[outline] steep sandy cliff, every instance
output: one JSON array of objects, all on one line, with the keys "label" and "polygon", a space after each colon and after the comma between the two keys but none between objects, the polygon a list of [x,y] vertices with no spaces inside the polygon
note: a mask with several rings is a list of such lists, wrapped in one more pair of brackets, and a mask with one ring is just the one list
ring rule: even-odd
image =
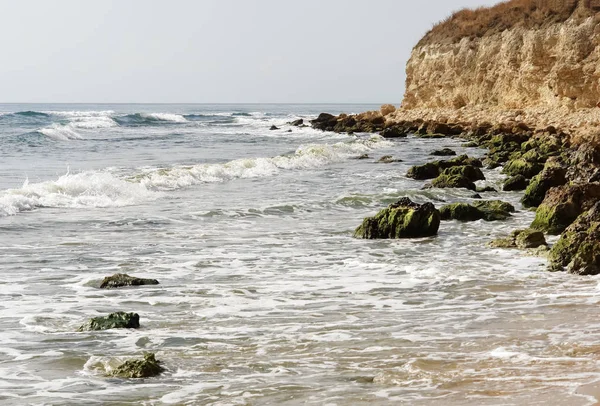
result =
[{"label": "steep sandy cliff", "polygon": [[[516,119],[539,125],[551,124],[586,133],[594,133],[600,126],[600,5],[595,0],[566,1],[561,3],[562,11],[546,10],[546,15],[537,9],[535,0],[516,1],[502,3],[494,9],[483,9],[459,13],[437,26],[414,48],[406,69],[406,91],[401,109],[395,114],[399,119],[409,117],[439,118],[443,116],[453,119],[498,121],[504,119]],[[538,17],[538,21],[519,22],[518,17],[524,13],[522,4],[527,4],[526,12]],[[516,20],[512,26],[509,20],[503,27],[498,21],[502,17],[509,19],[512,12]],[[483,20],[479,26],[475,26],[476,20]],[[549,7],[547,2],[541,7]]]}]

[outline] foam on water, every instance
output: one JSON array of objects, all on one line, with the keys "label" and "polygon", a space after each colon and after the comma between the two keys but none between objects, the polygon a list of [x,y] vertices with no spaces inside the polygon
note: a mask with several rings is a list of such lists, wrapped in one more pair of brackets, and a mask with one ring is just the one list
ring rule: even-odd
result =
[{"label": "foam on water", "polygon": [[0,192],[0,217],[12,215],[22,212],[44,207],[81,208],[119,207],[157,198],[161,195],[148,190],[144,185],[132,183],[118,178],[109,173],[95,172],[83,172],[75,174],[68,173],[58,178],[57,180],[31,184],[26,181],[22,188],[7,190]]}]

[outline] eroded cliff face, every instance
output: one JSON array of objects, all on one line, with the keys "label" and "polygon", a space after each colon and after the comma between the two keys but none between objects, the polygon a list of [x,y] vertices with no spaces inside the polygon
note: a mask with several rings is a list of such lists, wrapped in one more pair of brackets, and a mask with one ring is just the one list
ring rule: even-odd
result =
[{"label": "eroded cliff face", "polygon": [[565,113],[585,109],[600,109],[600,17],[596,15],[582,19],[572,18],[564,22],[533,29],[526,29],[518,26],[500,33],[480,38],[464,38],[454,43],[420,43],[413,51],[406,68],[407,78],[402,110],[421,109],[479,110],[484,109],[504,110],[519,109],[558,109]]}]

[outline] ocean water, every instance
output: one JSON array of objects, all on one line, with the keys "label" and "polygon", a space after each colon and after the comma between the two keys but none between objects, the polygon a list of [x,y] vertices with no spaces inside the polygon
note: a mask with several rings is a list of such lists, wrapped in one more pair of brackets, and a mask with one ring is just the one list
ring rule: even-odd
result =
[{"label": "ocean water", "polygon": [[[288,126],[289,120],[314,118],[319,112],[358,112],[378,107],[357,105],[0,105],[0,404],[5,405],[139,405],[383,405],[392,404],[425,405],[594,404],[594,400],[579,393],[579,386],[600,380],[600,322],[596,314],[600,300],[598,278],[545,273],[545,260],[521,252],[486,248],[485,243],[531,221],[534,214],[521,208],[518,193],[485,193],[484,198],[500,198],[516,205],[519,211],[506,222],[442,223],[438,237],[414,240],[366,241],[351,238],[362,219],[404,196],[437,204],[471,200],[471,193],[463,190],[421,190],[424,183],[405,178],[408,167],[431,160],[430,152],[445,146],[478,157],[486,151],[462,147],[460,140],[385,139],[368,134],[342,135]],[[158,377],[136,381],[105,377],[121,361],[155,351],[167,371]],[[116,311],[139,312],[140,330],[76,331],[88,318]],[[97,289],[103,277],[118,273],[158,279],[161,285],[113,290]],[[498,187],[503,178],[498,170],[486,170],[486,184]],[[376,160],[388,154],[404,161],[385,165]]]}]

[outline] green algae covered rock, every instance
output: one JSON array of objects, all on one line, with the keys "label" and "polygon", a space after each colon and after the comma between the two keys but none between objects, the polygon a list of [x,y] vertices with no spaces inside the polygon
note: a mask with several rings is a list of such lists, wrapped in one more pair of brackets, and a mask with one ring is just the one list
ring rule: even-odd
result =
[{"label": "green algae covered rock", "polygon": [[130,276],[126,274],[116,274],[104,278],[99,288],[105,289],[116,288],[128,286],[155,285],[160,283],[155,279],[146,279],[134,277]]},{"label": "green algae covered rock", "polygon": [[78,331],[92,331],[105,330],[117,328],[140,328],[139,319],[139,315],[136,313],[116,312],[103,317],[96,317],[91,319],[85,324],[80,327]]},{"label": "green algae covered rock", "polygon": [[471,165],[462,165],[460,166],[454,166],[443,170],[442,175],[450,175],[448,176],[460,175],[472,181],[485,180],[485,177],[482,171],[478,168]]},{"label": "green algae covered rock", "polygon": [[502,173],[512,176],[521,175],[526,178],[530,179],[542,171],[544,165],[536,162],[530,162],[522,158],[518,158],[520,159],[515,159],[508,162],[503,169]]},{"label": "green algae covered rock", "polygon": [[596,275],[600,274],[600,202],[598,202],[588,211],[580,216],[564,231],[559,240],[553,247],[550,252],[550,270],[556,271],[560,271],[566,268],[568,272],[581,275]]},{"label": "green algae covered rock", "polygon": [[527,179],[522,175],[518,175],[508,178],[503,184],[503,191],[520,191],[526,189],[528,185]]},{"label": "green algae covered rock", "polygon": [[[462,155],[446,161],[435,161],[424,164],[411,167],[406,176],[418,180],[424,180],[436,178],[438,176],[446,169],[454,167],[465,166],[471,166],[476,168],[480,168],[483,166],[480,160],[476,158],[471,158],[466,155]],[[478,176],[484,176],[482,174]]]},{"label": "green algae covered rock", "polygon": [[447,148],[444,148],[440,150],[436,150],[430,153],[430,155],[435,156],[456,156],[457,154],[456,152],[451,149]]},{"label": "green algae covered rock", "polygon": [[484,213],[480,210],[473,206],[469,204],[463,203],[456,203],[441,207],[440,212],[441,220],[456,220],[465,222],[481,220],[484,216]]},{"label": "green algae covered rock", "polygon": [[491,221],[504,220],[510,217],[511,213],[515,212],[515,208],[509,203],[498,200],[485,200],[481,201],[473,202],[473,206],[483,212],[483,219],[487,221]]},{"label": "green algae covered rock", "polygon": [[493,248],[508,248],[531,249],[547,246],[544,234],[538,231],[530,229],[526,229],[524,230],[514,230],[509,237],[498,239],[490,242],[489,246]]},{"label": "green algae covered rock", "polygon": [[554,158],[548,160],[542,172],[534,177],[526,189],[525,194],[521,201],[524,207],[538,207],[543,201],[547,193],[551,188],[561,186],[567,183],[566,174],[566,169],[561,166]]},{"label": "green algae covered rock", "polygon": [[160,365],[160,361],[156,360],[154,352],[145,354],[143,359],[139,360],[128,360],[116,368],[111,374],[112,376],[129,379],[132,378],[146,378],[156,376],[163,372],[164,368]]},{"label": "green algae covered rock", "polygon": [[365,239],[390,239],[427,237],[436,235],[440,224],[440,213],[431,202],[420,205],[411,201],[409,198],[402,198],[397,202],[382,210],[375,216],[364,219],[362,225],[357,228],[353,237]]},{"label": "green algae covered rock", "polygon": [[531,225],[531,228],[554,235],[562,233],[579,215],[588,210],[600,199],[600,183],[587,183],[589,184],[571,185],[566,185],[553,188],[548,191],[544,200],[537,209],[535,218]]},{"label": "green algae covered rock", "polygon": [[437,188],[463,188],[475,191],[476,187],[475,183],[465,176],[459,174],[453,175],[446,174],[442,174],[435,178],[431,183],[430,187]]}]

